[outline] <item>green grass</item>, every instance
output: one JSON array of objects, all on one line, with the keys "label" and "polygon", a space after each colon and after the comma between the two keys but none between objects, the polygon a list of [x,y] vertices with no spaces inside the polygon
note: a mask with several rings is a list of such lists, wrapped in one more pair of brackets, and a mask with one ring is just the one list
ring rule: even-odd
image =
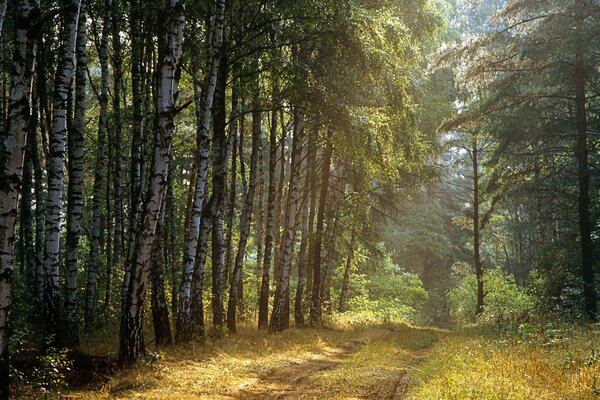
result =
[{"label": "green grass", "polygon": [[437,344],[427,359],[413,375],[413,382],[408,398],[416,400],[433,399],[451,399],[455,400],[470,399],[492,400],[549,399],[600,399],[600,366],[600,351],[600,332],[590,327],[565,327],[561,329],[554,329],[549,335],[529,334],[508,337],[492,330],[480,328],[457,331],[448,336]]}]

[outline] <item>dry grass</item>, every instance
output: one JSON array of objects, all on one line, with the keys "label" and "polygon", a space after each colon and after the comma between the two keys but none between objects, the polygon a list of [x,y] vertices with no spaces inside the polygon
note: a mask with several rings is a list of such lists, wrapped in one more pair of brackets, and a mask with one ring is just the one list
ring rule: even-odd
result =
[{"label": "dry grass", "polygon": [[438,344],[420,370],[414,374],[416,380],[407,398],[418,400],[429,399],[504,399],[508,400],[535,399],[600,399],[600,388],[595,385],[600,383],[600,359],[596,359],[600,343],[600,333],[590,328],[574,328],[557,331],[553,338],[535,336],[527,338],[502,340],[497,339],[498,335],[479,331],[454,333]]},{"label": "dry grass", "polygon": [[219,340],[173,347],[162,352],[156,361],[146,364],[142,363],[118,374],[101,387],[88,387],[72,391],[68,394],[86,399],[130,398],[157,399],[255,399],[274,398],[283,394],[295,398],[346,399],[370,397],[377,398],[382,388],[395,387],[402,380],[416,350],[429,346],[439,333],[435,330],[415,328],[403,325],[377,325],[354,327],[337,325],[330,329],[291,329],[279,335],[269,335],[252,327],[242,327],[238,333]]}]

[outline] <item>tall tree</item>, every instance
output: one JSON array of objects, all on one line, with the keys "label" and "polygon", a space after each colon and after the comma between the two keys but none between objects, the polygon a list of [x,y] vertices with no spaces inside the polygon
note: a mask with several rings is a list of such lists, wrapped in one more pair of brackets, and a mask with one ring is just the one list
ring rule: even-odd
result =
[{"label": "tall tree", "polygon": [[81,0],[76,46],[75,93],[74,116],[72,123],[68,128],[68,170],[69,174],[67,200],[67,227],[66,250],[66,279],[67,293],[65,301],[66,316],[65,345],[76,348],[79,344],[78,323],[78,280],[79,242],[81,230],[81,222],[84,203],[83,187],[85,122],[86,105],[87,57],[86,49],[87,43],[87,17],[85,0]]},{"label": "tall tree", "polygon": [[278,262],[280,264],[273,309],[269,327],[269,332],[279,332],[289,328],[290,297],[289,293],[290,279],[290,272],[297,227],[296,220],[297,216],[300,180],[300,170],[302,159],[302,148],[304,128],[304,114],[296,107],[294,110],[292,154],[291,166],[289,178],[289,186],[286,204],[284,230],[282,234],[281,244],[281,258]]},{"label": "tall tree", "polygon": [[185,8],[185,3],[179,0],[172,0],[163,3],[166,19],[163,33],[159,38],[159,58],[160,62],[159,81],[157,96],[157,126],[158,130],[154,146],[153,162],[150,182],[147,192],[142,217],[140,234],[136,242],[136,258],[132,266],[131,276],[124,304],[120,332],[119,364],[124,365],[133,363],[145,354],[145,344],[143,334],[143,314],[148,275],[156,229],[159,218],[169,172],[169,166],[176,108],[176,102],[179,91],[179,71],[181,67]]},{"label": "tall tree", "polygon": [[260,110],[260,95],[259,76],[257,76],[254,86],[254,95],[252,104],[253,108],[252,117],[252,145],[250,162],[249,181],[245,197],[240,223],[240,236],[238,246],[238,250],[235,259],[232,280],[230,288],[227,316],[227,326],[230,332],[236,332],[236,316],[237,308],[243,282],[243,265],[247,243],[249,237],[251,220],[256,188],[258,171],[258,157],[261,150],[260,145],[262,133],[262,114]]},{"label": "tall tree", "polygon": [[322,278],[321,273],[321,257],[324,228],[325,211],[329,187],[330,168],[333,149],[333,130],[329,129],[327,133],[326,143],[322,161],[322,170],[320,188],[319,205],[317,215],[317,221],[315,235],[314,253],[312,262],[313,280],[310,314],[310,325],[315,326],[322,324],[322,313],[321,282]]},{"label": "tall tree", "polygon": [[2,133],[2,138],[0,150],[0,181],[5,183],[0,186],[0,399],[8,400],[10,388],[9,369],[9,319],[12,300],[14,234],[15,230],[18,202],[20,194],[23,169],[23,158],[29,126],[30,110],[29,106],[30,98],[29,89],[31,85],[33,60],[31,55],[36,53],[32,51],[33,43],[30,30],[39,14],[39,4],[34,0],[21,0],[15,13],[16,25],[12,62],[13,64],[6,131]]},{"label": "tall tree", "polygon": [[59,278],[60,262],[60,231],[63,201],[63,191],[67,127],[68,111],[67,102],[71,85],[71,81],[75,67],[75,50],[81,1],[65,1],[65,5],[70,6],[69,11],[65,12],[61,30],[61,44],[59,53],[60,57],[56,72],[53,97],[52,125],[50,133],[50,146],[49,157],[47,161],[48,183],[46,207],[45,240],[45,273],[46,277],[45,302],[45,336],[53,337],[52,341],[62,347],[64,333],[61,325],[60,286]]},{"label": "tall tree", "polygon": [[[206,73],[203,87],[201,92],[196,78],[194,82],[195,100],[197,127],[196,142],[197,148],[196,161],[198,166],[191,212],[187,231],[188,239],[185,244],[184,263],[180,289],[179,312],[177,319],[176,341],[190,341],[192,333],[191,298],[192,279],[198,248],[198,240],[202,215],[202,207],[205,195],[209,157],[209,141],[208,137],[212,105],[216,88],[224,31],[225,7],[225,0],[216,0],[211,10],[212,14],[209,19],[209,24],[206,44],[207,50]],[[197,71],[197,58],[193,57],[192,68]],[[199,76],[194,71],[194,76]]]},{"label": "tall tree", "polygon": [[[111,16],[111,0],[105,0],[103,22],[99,51],[99,60],[101,73],[100,84],[100,91],[98,96],[99,110],[96,150],[96,159],[94,175],[92,202],[92,223],[89,258],[87,276],[85,310],[85,323],[88,327],[95,321],[95,308],[97,285],[97,279],[102,223],[102,206],[104,190],[105,149],[106,135],[108,128],[108,101],[109,79],[109,58],[108,53],[110,20]],[[110,270],[111,266],[107,262],[106,269],[107,288],[104,307],[108,309],[110,301],[110,285],[111,275]]]}]

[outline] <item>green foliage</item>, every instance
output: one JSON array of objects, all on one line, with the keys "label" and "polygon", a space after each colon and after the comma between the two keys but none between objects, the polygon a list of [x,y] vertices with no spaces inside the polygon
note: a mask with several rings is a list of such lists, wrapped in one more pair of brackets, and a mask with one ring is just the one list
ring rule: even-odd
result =
[{"label": "green foliage", "polygon": [[[18,390],[18,395],[26,397],[37,397],[37,394],[47,395],[55,392],[66,386],[66,376],[72,368],[73,361],[69,359],[69,351],[66,349],[60,349],[53,347],[48,347],[44,354],[35,354],[32,345],[21,332],[15,332],[11,337],[11,346],[13,349],[15,359],[19,361],[19,365],[11,364],[10,377],[13,384]],[[50,338],[47,343],[51,343]]]},{"label": "green foliage", "polygon": [[535,299],[524,289],[516,285],[513,276],[505,274],[498,268],[487,270],[484,276],[485,300],[483,314],[477,319],[476,314],[476,292],[477,282],[474,274],[461,274],[458,286],[449,292],[450,313],[453,320],[461,324],[466,324],[478,321],[483,322],[490,322],[513,318],[518,318],[533,311]]},{"label": "green foliage", "polygon": [[353,318],[360,321],[368,321],[372,320],[381,322],[402,321],[414,321],[419,310],[428,299],[428,295],[422,284],[421,279],[418,275],[406,272],[396,265],[389,254],[383,254],[380,259],[368,258],[369,263],[364,265],[361,261],[358,266],[363,273],[353,272],[350,277],[351,285],[351,295],[349,301],[351,319]]}]

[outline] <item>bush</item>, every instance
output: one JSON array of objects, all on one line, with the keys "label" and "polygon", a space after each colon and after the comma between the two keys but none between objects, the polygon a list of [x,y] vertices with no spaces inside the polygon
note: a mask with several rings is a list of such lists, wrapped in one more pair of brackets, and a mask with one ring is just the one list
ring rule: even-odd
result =
[{"label": "bush", "polygon": [[[504,274],[499,268],[487,270],[484,276],[484,289],[485,293],[484,310],[478,321],[487,322],[519,319],[533,311],[535,305],[533,297],[527,291],[516,284],[513,276]],[[462,324],[477,322],[476,311],[477,280],[473,273],[461,277],[458,286],[449,293],[448,297],[451,317],[456,322]]]}]

